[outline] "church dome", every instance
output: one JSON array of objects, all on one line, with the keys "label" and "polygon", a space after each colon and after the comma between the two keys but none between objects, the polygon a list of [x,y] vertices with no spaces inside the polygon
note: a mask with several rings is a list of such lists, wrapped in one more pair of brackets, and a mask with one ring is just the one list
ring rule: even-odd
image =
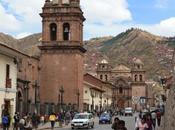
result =
[{"label": "church dome", "polygon": [[136,58],[134,59],[133,60],[134,65],[135,64],[144,65],[144,64],[140,59]]},{"label": "church dome", "polygon": [[108,61],[104,59],[99,63],[106,64],[108,64]]}]

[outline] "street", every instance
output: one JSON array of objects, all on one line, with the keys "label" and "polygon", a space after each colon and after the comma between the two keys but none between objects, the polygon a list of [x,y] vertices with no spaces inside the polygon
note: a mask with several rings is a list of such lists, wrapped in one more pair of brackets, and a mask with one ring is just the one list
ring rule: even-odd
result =
[{"label": "street", "polygon": [[[126,116],[128,117],[119,117],[119,119],[124,120],[127,128],[127,130],[134,130],[135,121],[135,117],[134,116],[130,117]],[[91,130],[112,130],[111,127],[112,124],[100,124],[99,126],[98,122],[98,118],[95,118],[95,125],[93,129]],[[71,130],[70,124],[68,127],[61,128],[57,128],[54,130],[58,130],[62,129],[67,130]],[[84,129],[82,130],[86,130],[88,129]]]}]

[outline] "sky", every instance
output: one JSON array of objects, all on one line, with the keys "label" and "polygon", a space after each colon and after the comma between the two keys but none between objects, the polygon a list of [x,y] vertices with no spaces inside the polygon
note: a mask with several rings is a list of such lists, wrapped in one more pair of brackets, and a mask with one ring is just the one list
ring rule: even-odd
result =
[{"label": "sky", "polygon": [[[92,38],[106,36],[115,36],[124,31],[128,29],[133,27],[142,29],[156,35],[163,36],[169,36],[167,37],[175,36],[175,10],[174,6],[175,4],[175,0],[81,0],[81,7],[83,11],[86,18],[84,25],[84,39],[86,40]],[[41,9],[44,4],[45,0],[0,0],[0,32],[6,33],[11,35],[17,38],[22,38],[28,35],[35,33],[40,33],[42,30],[41,25],[41,18],[38,13],[41,13]]]}]

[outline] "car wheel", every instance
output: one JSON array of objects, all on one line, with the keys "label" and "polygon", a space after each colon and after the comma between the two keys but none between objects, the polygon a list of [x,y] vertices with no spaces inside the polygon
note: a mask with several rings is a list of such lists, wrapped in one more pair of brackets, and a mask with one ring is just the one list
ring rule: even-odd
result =
[{"label": "car wheel", "polygon": [[74,129],[74,127],[71,128]]}]

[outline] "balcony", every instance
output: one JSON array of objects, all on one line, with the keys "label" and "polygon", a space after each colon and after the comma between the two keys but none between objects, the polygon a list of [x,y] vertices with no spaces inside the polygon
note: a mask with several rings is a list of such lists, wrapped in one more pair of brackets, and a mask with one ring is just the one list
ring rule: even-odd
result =
[{"label": "balcony", "polygon": [[12,82],[12,80],[8,78],[6,80],[6,88],[11,88],[12,86],[11,80]]}]

